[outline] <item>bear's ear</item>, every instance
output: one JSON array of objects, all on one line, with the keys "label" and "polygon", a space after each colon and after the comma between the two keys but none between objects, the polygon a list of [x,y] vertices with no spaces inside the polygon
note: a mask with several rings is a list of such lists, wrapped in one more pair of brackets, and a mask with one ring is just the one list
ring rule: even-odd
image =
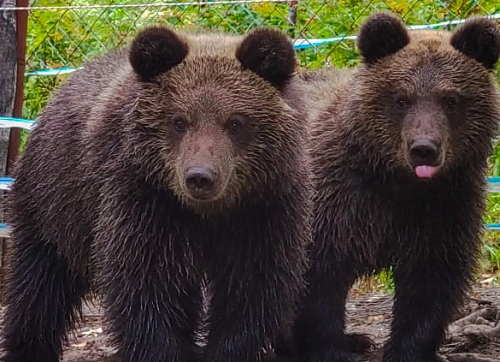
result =
[{"label": "bear's ear", "polygon": [[291,41],[279,30],[268,28],[262,28],[254,30],[246,36],[236,51],[236,57],[245,68],[249,69],[271,83],[274,87],[279,88],[293,75],[296,69],[296,59],[294,50]]},{"label": "bear's ear", "polygon": [[158,75],[167,71],[183,61],[188,52],[188,46],[173,31],[166,27],[154,26],[142,30],[135,38],[132,42],[129,53],[129,60],[134,70],[143,81],[151,81]]},{"label": "bear's ear", "polygon": [[371,64],[374,63],[382,58],[397,52],[408,44],[410,40],[408,32],[405,26],[396,16],[385,12],[381,12],[373,15],[364,21],[360,28],[358,36],[358,47],[365,63]]},{"label": "bear's ear", "polygon": [[453,34],[451,38],[451,45],[456,49],[479,62],[489,69],[492,69],[499,58],[500,52],[500,36],[498,27],[494,21],[486,18],[472,18],[465,21]]}]

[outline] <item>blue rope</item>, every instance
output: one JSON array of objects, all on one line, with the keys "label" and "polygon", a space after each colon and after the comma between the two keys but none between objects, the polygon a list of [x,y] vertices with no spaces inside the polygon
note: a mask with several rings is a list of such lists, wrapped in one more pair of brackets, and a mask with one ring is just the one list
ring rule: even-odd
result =
[{"label": "blue rope", "polygon": [[28,130],[28,131],[32,129],[35,124],[35,121],[31,120],[18,118],[8,117],[1,117],[0,115],[0,129],[3,128],[20,128]]},{"label": "blue rope", "polygon": [[25,73],[25,76],[57,76],[57,75],[70,73],[80,69],[83,69],[83,67],[76,68],[64,67],[62,68],[44,69]]},{"label": "blue rope", "polygon": [[14,180],[13,178],[9,177],[0,177],[0,186],[10,186]]}]

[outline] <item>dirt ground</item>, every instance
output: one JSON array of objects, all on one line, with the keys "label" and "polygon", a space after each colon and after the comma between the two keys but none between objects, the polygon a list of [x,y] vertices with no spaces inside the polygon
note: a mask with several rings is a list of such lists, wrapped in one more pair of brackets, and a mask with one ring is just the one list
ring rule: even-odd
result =
[{"label": "dirt ground", "polygon": [[[461,313],[449,328],[446,341],[440,351],[444,361],[455,362],[500,362],[500,286],[476,286],[470,295]],[[376,348],[370,352],[363,355],[358,355],[357,362],[377,362],[381,360],[381,348],[388,335],[390,326],[390,316],[392,305],[392,296],[382,293],[362,293],[351,296],[348,305],[348,331],[358,333],[369,334],[376,344]]]},{"label": "dirt ground", "polygon": [[[500,286],[477,286],[471,294],[461,316],[450,326],[447,340],[441,351],[442,355],[450,362],[500,362]],[[393,296],[379,292],[366,293],[356,292],[351,295],[347,306],[348,312],[348,328],[350,332],[365,333],[371,335],[378,346],[367,354],[357,356],[359,362],[376,362],[380,360],[381,346],[388,334]],[[101,309],[96,306],[85,307],[83,324],[73,332],[68,346],[64,353],[64,362],[116,362],[105,332],[105,328],[101,323]]]}]

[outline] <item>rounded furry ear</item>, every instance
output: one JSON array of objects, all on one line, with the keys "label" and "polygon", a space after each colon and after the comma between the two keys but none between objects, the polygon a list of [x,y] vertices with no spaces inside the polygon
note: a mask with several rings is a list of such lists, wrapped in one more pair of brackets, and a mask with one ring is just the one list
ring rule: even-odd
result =
[{"label": "rounded furry ear", "polygon": [[236,52],[236,57],[244,67],[249,69],[268,81],[278,89],[295,73],[297,63],[294,50],[291,41],[279,30],[268,28],[261,28],[254,30],[247,35],[238,48]]},{"label": "rounded furry ear", "polygon": [[496,24],[493,20],[486,18],[472,18],[465,21],[453,34],[451,38],[451,45],[456,49],[479,62],[489,69],[494,67],[499,58],[500,52],[500,37],[499,30]]},{"label": "rounded furry ear", "polygon": [[386,12],[381,12],[373,15],[364,21],[360,28],[358,39],[358,47],[365,63],[371,64],[387,56],[397,52],[408,44],[410,40],[408,31],[404,24],[395,16]]},{"label": "rounded furry ear", "polygon": [[132,41],[129,53],[129,60],[134,70],[143,81],[151,81],[158,75],[167,71],[183,61],[188,52],[188,46],[173,31],[166,27],[154,26],[142,30]]}]

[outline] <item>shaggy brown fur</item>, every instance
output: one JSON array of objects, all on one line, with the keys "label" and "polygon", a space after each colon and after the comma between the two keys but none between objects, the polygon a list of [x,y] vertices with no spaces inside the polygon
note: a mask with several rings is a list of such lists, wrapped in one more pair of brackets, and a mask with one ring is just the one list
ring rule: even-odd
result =
[{"label": "shaggy brown fur", "polygon": [[371,345],[367,337],[344,334],[345,302],[349,289],[357,278],[389,267],[393,268],[396,288],[392,330],[383,358],[383,362],[438,362],[436,350],[443,339],[446,327],[462,302],[466,290],[473,279],[479,253],[485,197],[485,171],[500,117],[499,95],[494,77],[490,72],[498,60],[500,45],[499,31],[493,21],[480,18],[469,20],[453,33],[429,31],[409,33],[403,24],[391,14],[378,13],[362,24],[358,40],[364,62],[349,75],[349,70],[315,73],[305,76],[304,96],[309,102],[312,129],[311,154],[315,192],[314,200],[312,266],[308,274],[309,290],[295,327],[295,343],[300,361],[315,362],[354,362],[351,352]]},{"label": "shaggy brown fur", "polygon": [[[305,246],[308,240],[308,189],[304,157],[306,125],[290,105],[294,97],[289,81],[295,74],[296,58],[290,42],[280,31],[259,29],[244,37],[177,34],[167,28],[155,27],[142,31],[129,47],[87,64],[59,89],[42,113],[17,168],[10,198],[10,220],[15,248],[12,277],[8,287],[3,333],[4,362],[58,362],[67,330],[73,325],[84,297],[94,281],[103,296],[111,335],[123,362],[228,361],[258,361],[263,347],[285,332],[301,289],[306,265]],[[207,282],[211,297],[208,312],[206,345],[202,348],[195,343],[202,306],[201,285]]]}]

